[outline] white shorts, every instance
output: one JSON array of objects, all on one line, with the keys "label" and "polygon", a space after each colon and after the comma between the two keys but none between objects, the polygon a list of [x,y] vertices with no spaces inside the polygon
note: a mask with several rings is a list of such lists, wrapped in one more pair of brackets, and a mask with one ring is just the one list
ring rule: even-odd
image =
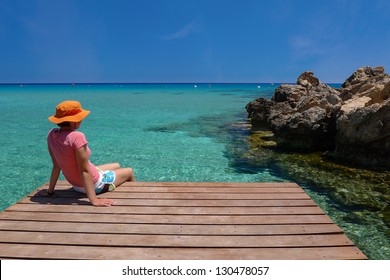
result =
[{"label": "white shorts", "polygon": [[[113,190],[117,187],[114,185],[115,177],[115,172],[111,170],[101,171],[103,170],[97,169],[99,173],[99,180],[95,183],[94,188],[95,186],[95,193],[98,194]],[[76,186],[73,186],[73,188],[76,192],[85,193],[85,188]]]}]

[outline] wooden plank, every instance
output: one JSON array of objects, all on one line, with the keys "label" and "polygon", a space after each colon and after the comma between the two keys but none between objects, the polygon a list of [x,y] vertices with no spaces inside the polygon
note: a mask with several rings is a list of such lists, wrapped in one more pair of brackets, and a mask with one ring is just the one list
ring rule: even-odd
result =
[{"label": "wooden plank", "polygon": [[[223,182],[225,183],[217,182],[126,182],[116,189],[117,192],[135,192],[133,191],[142,192],[184,192],[190,191],[197,192],[211,192],[215,191],[218,192],[222,190],[229,192],[284,192],[282,191],[291,192],[304,192],[296,183],[245,183]],[[71,190],[71,185],[62,181],[57,183],[56,190]],[[38,188],[38,190],[47,189],[48,183]]]},{"label": "wooden plank", "polygon": [[201,188],[206,187],[218,187],[222,188],[239,187],[251,187],[255,188],[272,187],[280,187],[284,188],[289,187],[296,188],[300,188],[298,184],[291,182],[233,182],[127,182],[122,185],[124,187],[138,186],[141,187],[175,187],[179,186],[184,187],[190,187],[194,188],[201,187]]},{"label": "wooden plank", "polygon": [[[288,187],[295,188],[300,188],[298,184],[290,182],[124,182],[119,189],[124,189],[128,187],[186,187],[197,188],[212,187],[227,188],[234,187],[232,188],[243,187],[251,187],[255,188],[272,187],[279,187],[284,188]],[[67,189],[71,187],[69,183],[65,181],[58,181],[56,187],[60,189]],[[47,182],[38,189],[47,188],[48,186]]]},{"label": "wooden plank", "polygon": [[317,215],[322,215],[323,211],[317,206],[291,207],[221,207],[175,207],[167,206],[163,207],[153,206],[147,206],[143,207],[137,206],[126,206],[104,207],[94,208],[93,206],[85,205],[74,205],[71,207],[67,205],[18,204],[16,204],[6,209],[9,211],[49,212],[62,213],[67,213],[71,212],[80,213],[87,213],[91,212],[98,213],[133,214],[145,214],[188,215],[248,215],[256,213],[256,215],[302,215],[306,214]]},{"label": "wooden plank", "polygon": [[209,225],[198,224],[196,225],[176,224],[133,224],[117,223],[113,224],[97,223],[52,222],[40,221],[25,221],[22,223],[19,221],[11,221],[3,220],[0,224],[0,230],[17,231],[26,231],[30,232],[34,231],[45,232],[65,232],[88,233],[94,233],[98,232],[103,233],[128,234],[153,234],[158,235],[162,234],[167,235],[195,235],[193,234],[204,235],[291,235],[298,234],[302,235],[315,234],[323,234],[342,233],[342,231],[336,224],[328,224],[278,225]]},{"label": "wooden plank", "polygon": [[[294,206],[316,206],[315,202],[307,199],[287,200],[278,200],[274,199],[262,200],[254,200],[236,199],[232,200],[227,203],[225,199],[174,199],[116,199],[117,206],[165,206],[188,207],[219,207],[229,205],[229,207],[241,207],[245,206],[250,207],[256,206],[260,207],[269,206],[277,207]],[[51,197],[43,196],[31,199],[31,197],[27,197],[19,201],[19,204],[31,204],[36,203],[40,204],[61,205],[69,205],[69,203],[76,204],[89,204],[88,199],[84,198],[73,200],[61,197],[54,200]]]},{"label": "wooden plank", "polygon": [[319,247],[330,246],[348,246],[353,244],[344,234],[300,235],[275,235],[271,238],[267,236],[226,236],[170,235],[134,235],[91,233],[72,233],[42,232],[35,232],[32,235],[31,232],[13,231],[2,231],[0,237],[0,243],[21,243],[44,244],[72,245],[105,246],[140,247],[184,247],[188,248],[195,247],[209,247],[214,248],[223,247],[258,248],[275,247],[311,247],[315,246]]},{"label": "wooden plank", "polygon": [[281,260],[294,260],[345,259],[364,259],[365,257],[355,246],[335,247],[322,247],[290,248],[287,250],[283,248],[183,248],[179,250],[175,248],[140,248],[118,247],[74,246],[22,244],[0,244],[0,258],[43,259],[88,259],[97,260],[101,259],[114,260],[127,260],[131,259],[142,260],[148,260],[152,259],[157,260],[203,260],[207,259],[212,260],[254,260],[258,259]]},{"label": "wooden plank", "polygon": [[239,215],[235,216],[223,215],[204,215],[200,216],[194,215],[153,215],[109,214],[99,214],[83,213],[82,215],[79,213],[58,213],[30,212],[14,212],[7,211],[0,213],[0,220],[36,221],[79,222],[83,222],[92,223],[96,222],[107,223],[127,223],[180,224],[314,224],[333,223],[327,215],[301,215],[297,216],[291,215]]},{"label": "wooden plank", "polygon": [[[115,190],[114,192],[107,193],[99,195],[99,197],[104,197],[114,199],[187,199],[185,200],[200,199],[216,200],[220,199],[231,200],[237,199],[254,200],[273,200],[277,199],[282,200],[286,200],[305,199],[309,200],[311,198],[305,193],[254,193],[250,194],[218,193],[187,193],[183,192],[171,193],[148,193],[126,192],[119,192]],[[71,198],[82,199],[86,197],[85,195],[77,193],[71,190],[57,190],[53,198]],[[32,194],[31,198],[35,199],[47,194],[37,195]]]},{"label": "wooden plank", "polygon": [[140,187],[136,186],[134,187],[128,187],[118,188],[118,192],[126,192],[159,193],[159,192],[166,193],[186,192],[191,193],[201,192],[202,193],[239,193],[237,194],[244,193],[293,193],[297,192],[300,193],[304,191],[299,188],[284,188],[280,187],[276,188],[268,187],[269,188],[262,187],[264,188],[246,187],[231,187],[227,189],[219,187],[199,187],[195,188],[189,187],[179,187],[175,186],[171,187]]}]

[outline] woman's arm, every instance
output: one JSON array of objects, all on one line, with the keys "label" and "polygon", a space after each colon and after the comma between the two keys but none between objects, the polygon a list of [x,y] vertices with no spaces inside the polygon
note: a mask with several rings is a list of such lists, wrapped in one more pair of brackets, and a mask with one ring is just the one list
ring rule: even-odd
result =
[{"label": "woman's arm", "polygon": [[48,195],[52,195],[54,194],[54,190],[59,177],[60,173],[61,170],[56,161],[49,147],[49,153],[51,157],[53,165],[51,174],[50,178],[49,187],[47,191]]},{"label": "woman's arm", "polygon": [[97,198],[93,182],[92,174],[89,165],[88,157],[87,152],[87,145],[85,145],[80,148],[76,150],[76,157],[81,178],[87,195],[89,199],[93,206],[113,206],[116,202],[110,199],[101,198]]}]

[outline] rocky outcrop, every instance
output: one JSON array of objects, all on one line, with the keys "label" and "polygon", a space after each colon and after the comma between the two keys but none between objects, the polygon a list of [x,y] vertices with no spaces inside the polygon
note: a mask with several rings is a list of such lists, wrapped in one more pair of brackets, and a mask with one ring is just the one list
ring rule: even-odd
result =
[{"label": "rocky outcrop", "polygon": [[318,79],[314,77],[312,72],[304,72],[297,78],[297,85],[281,85],[275,91],[274,97],[270,100],[260,98],[248,104],[246,108],[252,121],[252,125],[258,128],[268,127],[274,132],[276,141],[279,148],[283,148],[306,151],[333,148],[336,131],[336,117],[337,113],[340,109],[342,101],[338,91],[324,84],[320,83]]},{"label": "rocky outcrop", "polygon": [[375,166],[390,169],[390,76],[384,73],[383,67],[370,68],[369,67],[359,69],[348,78],[342,86],[340,95],[343,100],[343,104],[338,115],[337,120],[336,148],[333,154],[336,158],[357,162],[361,164]]},{"label": "rocky outcrop", "polygon": [[390,76],[384,73],[383,67],[365,67],[357,70],[344,82],[341,88],[337,90],[322,83],[310,72],[304,72],[298,77],[296,85],[282,85],[276,89],[273,98],[269,100],[259,98],[249,103],[246,108],[253,127],[262,129],[267,128],[273,131],[278,147],[288,149],[304,151],[323,150],[332,151],[332,155],[339,159],[347,160],[364,165],[382,167],[390,170]]}]

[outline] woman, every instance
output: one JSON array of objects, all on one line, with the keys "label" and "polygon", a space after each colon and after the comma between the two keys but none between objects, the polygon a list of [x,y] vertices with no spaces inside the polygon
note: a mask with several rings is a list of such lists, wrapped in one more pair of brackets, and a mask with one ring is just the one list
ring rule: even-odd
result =
[{"label": "woman", "polygon": [[91,152],[87,145],[88,143],[83,133],[76,130],[80,127],[82,120],[91,112],[83,109],[78,101],[65,101],[56,106],[56,114],[48,118],[52,122],[60,127],[50,131],[47,138],[49,151],[53,164],[48,191],[48,195],[53,195],[55,187],[61,171],[69,183],[73,185],[74,190],[86,194],[93,206],[111,206],[117,203],[113,200],[104,198],[97,198],[96,194],[112,190],[116,187],[127,181],[135,181],[133,170],[130,168],[120,168],[119,163],[114,163],[96,166],[89,161]]}]

